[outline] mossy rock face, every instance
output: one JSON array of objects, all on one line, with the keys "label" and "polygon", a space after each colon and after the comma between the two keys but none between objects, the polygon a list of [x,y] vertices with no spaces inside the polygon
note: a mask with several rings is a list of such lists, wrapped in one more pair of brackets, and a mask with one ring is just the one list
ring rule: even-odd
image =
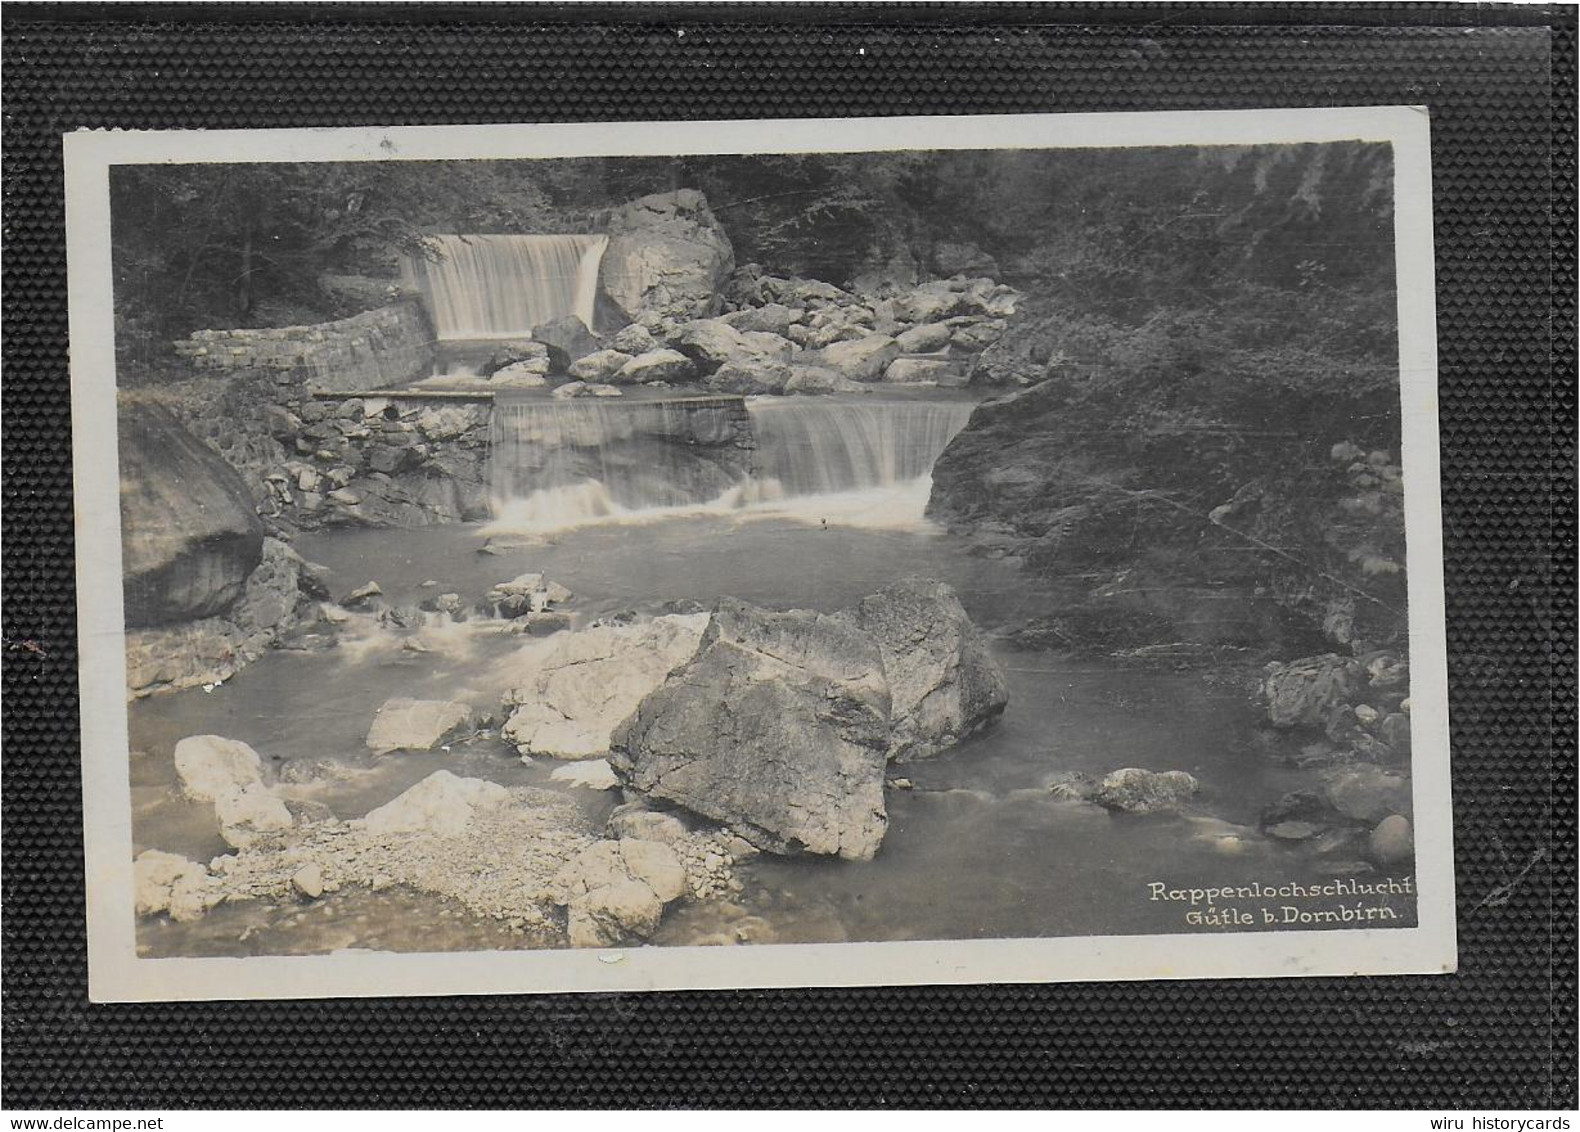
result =
[{"label": "mossy rock face", "polygon": [[262,560],[264,532],[240,475],[223,459],[191,434],[162,405],[122,398],[119,414],[122,532],[126,620],[128,627],[146,627],[194,620],[226,612],[243,595],[248,577]]}]

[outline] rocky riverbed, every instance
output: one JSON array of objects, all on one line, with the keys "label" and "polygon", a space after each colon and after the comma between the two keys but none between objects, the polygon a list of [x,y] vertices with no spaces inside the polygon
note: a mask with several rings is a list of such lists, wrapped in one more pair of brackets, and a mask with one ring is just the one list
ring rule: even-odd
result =
[{"label": "rocky riverbed", "polygon": [[[1408,777],[1356,738],[1406,710],[1394,666],[1298,665],[1208,685],[1197,675],[1115,670],[1007,646],[1020,604],[1008,565],[954,553],[935,533],[818,530],[796,522],[690,520],[645,528],[645,568],[606,553],[630,533],[591,529],[479,556],[476,532],[370,532],[383,551],[340,533],[303,546],[332,590],[304,633],[219,687],[145,699],[132,707],[143,936],[150,953],[292,951],[323,944],[444,947],[596,946],[1162,930],[1146,906],[1125,897],[1155,871],[1302,877],[1392,875],[1407,867]],[[941,581],[881,585],[898,553],[925,560],[958,585],[966,606]],[[379,906],[416,908],[440,926],[417,938],[390,933]],[[810,540],[843,571],[763,569]],[[731,537],[706,571],[677,552],[710,532]],[[346,571],[382,560],[376,586]]]}]

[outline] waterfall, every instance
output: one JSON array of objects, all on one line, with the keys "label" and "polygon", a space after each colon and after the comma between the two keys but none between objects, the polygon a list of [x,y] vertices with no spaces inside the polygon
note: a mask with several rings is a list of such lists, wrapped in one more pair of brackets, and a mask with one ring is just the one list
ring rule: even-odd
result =
[{"label": "waterfall", "polygon": [[414,255],[403,260],[406,285],[420,292],[440,340],[470,340],[530,337],[532,328],[572,313],[590,328],[593,324],[600,263],[608,241],[604,235],[441,235],[428,237],[424,242],[437,258]]},{"label": "waterfall", "polygon": [[496,400],[491,423],[490,484],[496,515],[517,527],[539,530],[565,529],[622,515],[686,507],[719,498],[740,481],[750,454],[750,430],[741,400],[727,396],[609,404],[603,401]]},{"label": "waterfall", "polygon": [[795,397],[789,398],[755,398],[747,403],[757,448],[753,476],[767,492],[788,498],[901,486],[928,477],[939,455],[968,420],[974,405],[958,401],[843,401]]},{"label": "waterfall", "polygon": [[912,526],[922,522],[934,462],[971,415],[973,404],[964,401],[874,400],[717,396],[654,401],[555,401],[525,397],[495,402],[491,436],[491,484],[496,520],[489,531],[549,532],[598,523],[645,521],[688,514],[782,516],[804,521],[866,526]]}]

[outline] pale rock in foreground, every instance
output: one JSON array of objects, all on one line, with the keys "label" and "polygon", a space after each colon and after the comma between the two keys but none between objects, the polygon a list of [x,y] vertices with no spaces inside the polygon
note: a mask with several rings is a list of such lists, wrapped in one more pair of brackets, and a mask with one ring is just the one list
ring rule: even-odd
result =
[{"label": "pale rock in foreground", "polygon": [[575,947],[604,947],[629,939],[643,940],[656,932],[665,906],[687,893],[687,879],[683,864],[670,845],[630,838],[618,841],[598,841],[581,852],[556,875],[553,884],[555,902],[567,906],[569,943]]},{"label": "pale rock in foreground", "polygon": [[392,698],[383,704],[375,716],[366,739],[367,749],[379,753],[400,750],[432,750],[468,733],[472,726],[472,710],[467,704],[450,701]]},{"label": "pale rock in foreground", "polygon": [[665,800],[729,825],[754,845],[779,853],[812,852],[865,861],[875,855],[886,827],[882,780],[889,742],[889,696],[877,642],[845,618],[806,612],[773,613],[727,598],[715,610],[696,656],[646,699],[612,737],[610,763],[624,786],[643,796]]},{"label": "pale rock in foreground", "polygon": [[167,912],[174,921],[187,922],[201,918],[221,897],[217,883],[204,866],[175,854],[153,849],[141,853],[134,861],[134,887],[137,916],[148,916]]},{"label": "pale rock in foreground", "polygon": [[262,783],[254,783],[238,791],[222,795],[213,803],[223,839],[234,848],[246,848],[264,839],[291,829],[294,823],[289,810],[281,799]]},{"label": "pale rock in foreground", "polygon": [[505,706],[513,711],[502,733],[524,755],[541,755],[564,759],[600,759],[609,752],[611,732],[676,668],[692,658],[710,618],[707,614],[661,616],[643,624],[599,626],[563,636],[547,646],[528,646],[517,659],[524,676],[506,696]]},{"label": "pale rock in foreground", "polygon": [[201,735],[185,738],[178,742],[174,751],[175,769],[185,795],[195,801],[214,803],[221,797],[263,782],[261,756],[246,743],[216,735]]},{"label": "pale rock in foreground", "polygon": [[201,735],[182,739],[175,748],[174,764],[184,794],[191,799],[212,804],[224,840],[234,848],[245,848],[263,838],[292,828],[294,822],[288,809],[263,780],[262,758],[246,743],[214,735]]},{"label": "pale rock in foreground", "polygon": [[497,806],[509,800],[509,791],[501,785],[480,779],[459,777],[446,770],[438,770],[388,803],[368,813],[364,819],[365,828],[376,833],[425,833],[443,836],[459,836],[465,833],[480,808]]},{"label": "pale rock in foreground", "polygon": [[878,642],[890,696],[890,758],[901,761],[935,755],[994,722],[1005,708],[1009,694],[1003,673],[988,651],[984,637],[968,617],[953,590],[946,583],[908,577],[861,601],[847,615]]}]

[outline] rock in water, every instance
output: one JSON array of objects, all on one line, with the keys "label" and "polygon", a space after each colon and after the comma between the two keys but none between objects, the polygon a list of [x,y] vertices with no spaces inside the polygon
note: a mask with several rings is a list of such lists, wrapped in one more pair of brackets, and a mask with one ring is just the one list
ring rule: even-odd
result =
[{"label": "rock in water", "polygon": [[660,344],[649,329],[639,323],[632,323],[619,331],[609,340],[613,351],[622,352],[630,357],[656,349]]},{"label": "rock in water", "polygon": [[711,373],[733,357],[745,351],[745,341],[740,332],[722,319],[705,318],[689,321],[680,328],[673,340],[676,349],[694,362],[699,372],[704,375]]},{"label": "rock in water", "polygon": [[1098,784],[1090,799],[1107,809],[1134,814],[1174,813],[1198,792],[1199,784],[1193,776],[1183,771],[1156,772],[1139,768],[1125,768],[1109,773]]},{"label": "rock in water", "polygon": [[1409,820],[1401,815],[1393,814],[1379,822],[1369,835],[1368,844],[1373,859],[1384,867],[1408,862],[1414,854],[1412,825]]},{"label": "rock in water", "polygon": [[849,616],[878,642],[891,698],[890,758],[904,760],[934,755],[995,721],[1007,704],[1008,690],[1004,675],[988,651],[985,640],[965,612],[952,588],[941,582],[910,577],[860,601]]},{"label": "rock in water", "polygon": [[1271,722],[1277,727],[1324,726],[1334,708],[1349,701],[1353,696],[1360,674],[1360,666],[1355,660],[1334,654],[1325,654],[1296,660],[1274,667],[1265,679],[1263,689]]},{"label": "rock in water", "polygon": [[246,848],[272,836],[293,828],[294,821],[284,802],[262,783],[256,783],[234,792],[223,795],[215,800],[215,813],[219,823],[222,838],[234,848]]},{"label": "rock in water", "polygon": [[197,801],[211,803],[226,795],[263,783],[262,761],[257,752],[246,743],[214,735],[202,735],[185,738],[176,744],[173,762],[185,796]]},{"label": "rock in water", "polygon": [[167,912],[174,921],[185,922],[200,918],[221,899],[219,885],[203,865],[174,854],[157,850],[146,850],[134,860],[134,882],[136,915],[149,916]]},{"label": "rock in water", "polygon": [[600,383],[612,380],[628,362],[632,361],[633,355],[614,349],[604,349],[585,355],[571,364],[568,369],[569,376],[578,381],[586,383]]},{"label": "rock in water", "polygon": [[810,852],[863,860],[874,857],[886,828],[882,778],[889,744],[889,697],[877,642],[846,618],[804,612],[772,613],[726,598],[714,612],[696,656],[646,699],[612,737],[610,764],[625,786],[644,796],[666,800],[730,825],[755,845],[777,853]]},{"label": "rock in water", "polygon": [[632,322],[645,313],[685,319],[710,316],[718,311],[720,286],[734,268],[734,255],[728,236],[709,208],[704,194],[691,188],[636,199],[615,210],[605,227],[610,239],[600,265],[600,283],[603,291]]},{"label": "rock in water", "polygon": [[466,831],[478,808],[502,804],[510,798],[506,787],[485,780],[458,777],[445,769],[433,773],[388,803],[368,813],[364,819],[366,828],[376,833],[428,833],[444,836],[458,836]]},{"label": "rock in water", "polygon": [[504,699],[506,707],[514,709],[502,733],[523,755],[542,755],[564,759],[598,759],[609,753],[611,732],[675,669],[693,657],[709,620],[708,614],[665,616],[634,625],[603,625],[561,637],[548,646],[527,646],[516,660],[525,672]]},{"label": "rock in water", "polygon": [[788,394],[822,394],[846,392],[870,392],[870,386],[851,381],[832,370],[821,366],[792,364],[789,368],[789,377],[782,392]]},{"label": "rock in water", "polygon": [[626,384],[640,384],[654,381],[677,382],[685,381],[696,375],[692,360],[683,354],[672,349],[660,348],[636,356],[622,366],[610,379],[616,382]]},{"label": "rock in water", "polygon": [[658,842],[629,838],[618,841],[602,840],[586,848],[554,877],[555,902],[567,906],[569,943],[576,947],[608,947],[625,939],[645,939],[657,930],[665,905],[681,897],[688,888],[684,866],[672,848]]},{"label": "rock in water", "polygon": [[119,447],[125,616],[128,627],[144,627],[198,619],[225,612],[242,596],[248,577],[262,560],[264,532],[245,484],[229,464],[190,433],[164,407],[122,397],[119,403]]},{"label": "rock in water", "polygon": [[472,709],[463,702],[394,698],[385,702],[377,712],[366,738],[366,745],[370,750],[380,753],[396,750],[431,750],[465,734],[471,729]]},{"label": "rock in water", "polygon": [[853,340],[836,342],[821,350],[821,364],[849,380],[861,382],[878,381],[887,368],[899,355],[901,349],[893,338],[880,334],[872,334]]},{"label": "rock in water", "polygon": [[269,835],[289,830],[294,823],[288,809],[264,782],[262,762],[257,752],[245,743],[213,735],[184,738],[175,748],[174,763],[184,794],[195,801],[212,803],[223,839],[234,848],[244,848]]},{"label": "rock in water", "polygon": [[1376,822],[1392,814],[1407,814],[1411,812],[1410,781],[1403,776],[1387,772],[1369,764],[1358,763],[1352,766],[1338,768],[1324,774],[1324,797],[1331,806],[1346,818],[1367,823]]},{"label": "rock in water", "polygon": [[563,372],[576,361],[600,349],[599,341],[576,314],[567,314],[548,323],[534,327],[531,333],[533,341],[541,343],[546,349],[552,369],[557,372]]},{"label": "rock in water", "polygon": [[888,383],[905,384],[933,384],[938,385],[961,384],[959,372],[954,365],[945,360],[926,358],[898,358],[887,366],[883,374],[883,380]]}]

